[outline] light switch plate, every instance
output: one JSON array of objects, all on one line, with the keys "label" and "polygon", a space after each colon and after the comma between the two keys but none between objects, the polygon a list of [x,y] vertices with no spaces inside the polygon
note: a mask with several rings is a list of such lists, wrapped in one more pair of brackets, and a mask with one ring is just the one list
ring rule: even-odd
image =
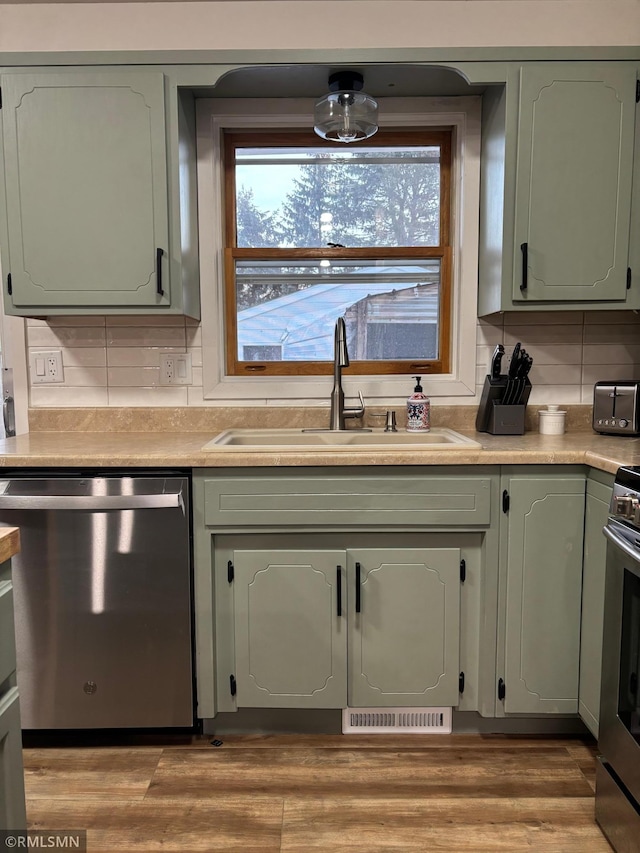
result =
[{"label": "light switch plate", "polygon": [[64,383],[64,373],[62,355],[62,351],[32,351],[30,354],[30,372],[31,384],[60,383]]}]

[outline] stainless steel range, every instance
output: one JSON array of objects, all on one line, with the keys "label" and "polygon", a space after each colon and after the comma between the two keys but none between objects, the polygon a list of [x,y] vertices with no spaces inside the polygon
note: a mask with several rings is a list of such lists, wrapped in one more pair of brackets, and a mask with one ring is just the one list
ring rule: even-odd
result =
[{"label": "stainless steel range", "polygon": [[618,470],[615,481],[610,516],[604,532],[607,539],[607,556],[599,749],[602,754],[597,769],[596,792],[596,818],[617,853],[640,853],[640,697],[638,680],[640,673],[640,467],[626,467]]}]

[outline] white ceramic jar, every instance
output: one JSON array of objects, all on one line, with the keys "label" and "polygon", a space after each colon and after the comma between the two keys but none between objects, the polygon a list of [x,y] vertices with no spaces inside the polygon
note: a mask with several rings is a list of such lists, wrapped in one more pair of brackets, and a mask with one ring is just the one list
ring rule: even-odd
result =
[{"label": "white ceramic jar", "polygon": [[558,405],[549,404],[546,409],[541,409],[538,411],[539,421],[539,433],[547,435],[560,435],[564,433],[565,429],[565,420],[566,410],[560,410]]}]

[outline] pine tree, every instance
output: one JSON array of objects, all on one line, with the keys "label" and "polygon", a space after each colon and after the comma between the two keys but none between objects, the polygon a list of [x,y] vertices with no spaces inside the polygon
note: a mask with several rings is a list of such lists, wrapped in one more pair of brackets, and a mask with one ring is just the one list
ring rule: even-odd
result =
[{"label": "pine tree", "polygon": [[277,236],[275,232],[275,218],[273,214],[262,210],[256,205],[252,188],[241,187],[238,192],[236,202],[237,247],[272,247],[278,245]]},{"label": "pine tree", "polygon": [[300,168],[300,177],[295,180],[293,189],[287,196],[282,209],[281,222],[281,240],[283,245],[301,247],[325,247],[329,242],[350,247],[360,245],[361,219],[360,212],[361,208],[357,203],[360,187],[360,177],[353,167],[343,163],[331,162],[331,155],[319,154],[316,163],[303,164]]}]

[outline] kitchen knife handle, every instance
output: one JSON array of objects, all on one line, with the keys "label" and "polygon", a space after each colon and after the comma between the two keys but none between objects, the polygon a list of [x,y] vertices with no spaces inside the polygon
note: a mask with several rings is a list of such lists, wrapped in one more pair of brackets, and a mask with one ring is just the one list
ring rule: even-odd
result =
[{"label": "kitchen knife handle", "polygon": [[520,286],[520,290],[523,291],[527,290],[528,284],[528,242],[521,243],[522,259],[522,278]]},{"label": "kitchen knife handle", "polygon": [[337,598],[337,616],[340,617],[342,616],[342,567],[338,564],[336,571]]},{"label": "kitchen knife handle", "polygon": [[504,353],[504,347],[502,344],[498,344],[494,351],[491,362],[491,377],[494,379],[499,379],[501,372],[501,364]]},{"label": "kitchen knife handle", "polygon": [[156,273],[157,293],[160,297],[164,295],[164,291],[162,285],[162,266],[163,248],[156,248]]},{"label": "kitchen knife handle", "polygon": [[355,567],[355,571],[356,575],[355,580],[355,593],[356,597],[355,604],[355,609],[356,613],[361,613],[361,564],[358,562],[356,562]]}]

